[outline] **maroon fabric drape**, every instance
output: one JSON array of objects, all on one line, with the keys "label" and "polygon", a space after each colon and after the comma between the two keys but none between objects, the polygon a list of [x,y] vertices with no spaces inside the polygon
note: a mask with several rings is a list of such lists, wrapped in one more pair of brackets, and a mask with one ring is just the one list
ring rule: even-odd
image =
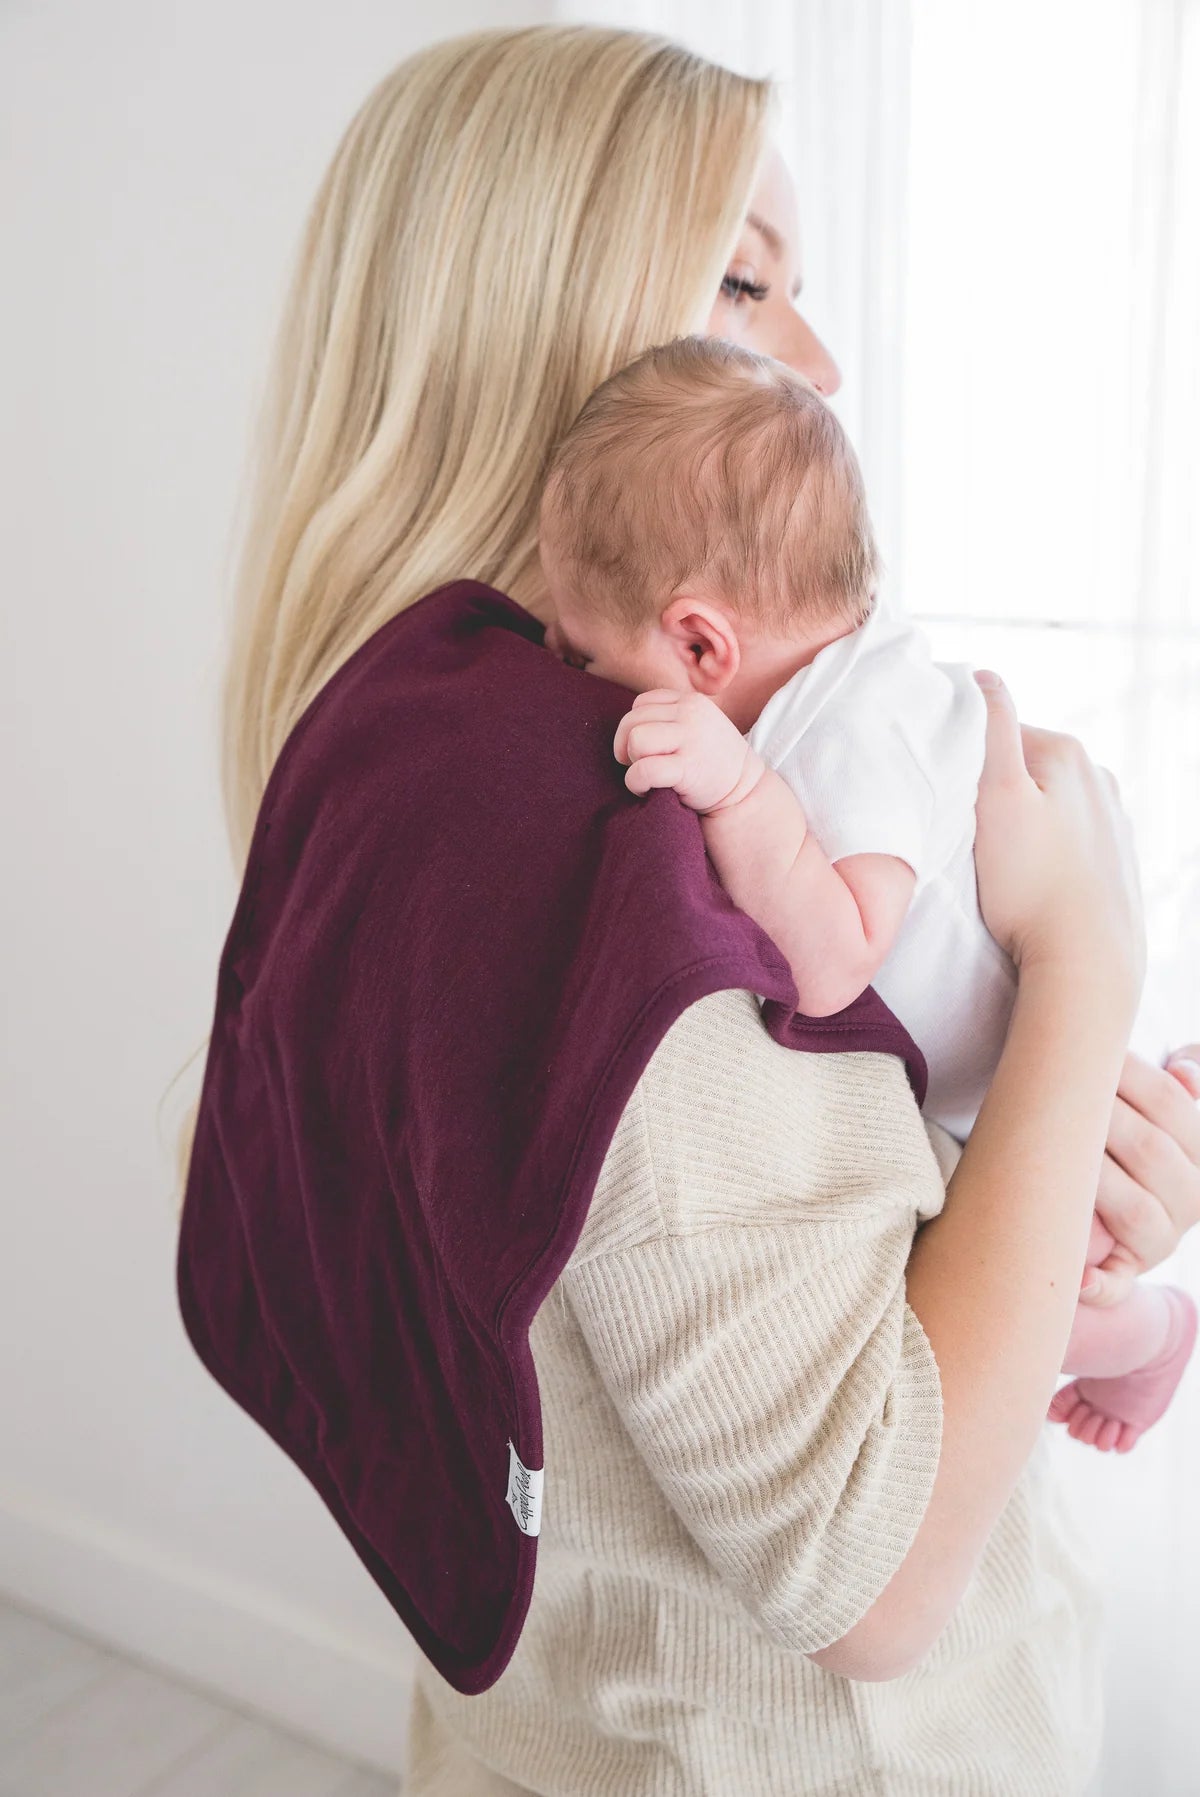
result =
[{"label": "maroon fabric drape", "polygon": [[[306,1475],[423,1652],[458,1691],[478,1693],[500,1677],[520,1636],[533,1585],[537,1545],[508,1502],[510,1442],[526,1468],[542,1467],[541,1415],[528,1327],[578,1238],[613,1128],[657,1042],[688,1005],[711,991],[740,986],[766,997],[765,1022],[778,1041],[805,1050],[875,1049],[904,1056],[919,1103],[926,1073],[918,1048],[872,990],[833,1019],[800,1018],[788,966],[772,943],[724,894],[706,857],[699,821],[669,791],[634,799],[612,754],[612,736],[631,695],[555,660],[535,619],[501,593],[472,581],[436,591],[380,628],[329,680],[288,737],[265,791],[238,900],[219,963],[213,1024],[178,1244],[177,1293],[187,1335],[208,1371]],[[554,1467],[546,1468],[545,1504],[554,1504]]]}]

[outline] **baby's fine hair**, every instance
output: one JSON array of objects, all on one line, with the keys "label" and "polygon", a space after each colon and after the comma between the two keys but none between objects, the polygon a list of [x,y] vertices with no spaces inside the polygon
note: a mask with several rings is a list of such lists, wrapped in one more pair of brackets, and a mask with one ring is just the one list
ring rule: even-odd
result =
[{"label": "baby's fine hair", "polygon": [[763,628],[787,630],[837,619],[854,628],[868,615],[880,568],[858,461],[838,420],[810,383],[779,362],[717,338],[686,336],[648,350],[602,383],[591,395],[552,455],[542,495],[539,526],[541,555],[574,599],[637,634],[687,581],[701,582]]}]

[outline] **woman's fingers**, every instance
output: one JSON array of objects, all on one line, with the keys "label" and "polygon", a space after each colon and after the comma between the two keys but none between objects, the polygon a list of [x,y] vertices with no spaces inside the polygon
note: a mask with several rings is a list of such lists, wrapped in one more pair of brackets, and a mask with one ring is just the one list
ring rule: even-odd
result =
[{"label": "woman's fingers", "polygon": [[[1106,1308],[1121,1301],[1127,1295],[1138,1270],[1137,1264],[1127,1250],[1117,1243],[1115,1238],[1105,1225],[1097,1211],[1093,1211],[1090,1227],[1086,1262],[1079,1292],[1080,1300],[1095,1308]],[[1114,1170],[1121,1178],[1127,1177],[1113,1163]]]},{"label": "woman's fingers", "polygon": [[985,755],[980,784],[1006,784],[1028,777],[1022,745],[1022,734],[1011,693],[993,670],[976,669],[973,675],[982,692],[987,705]]},{"label": "woman's fingers", "polygon": [[[1200,1113],[1181,1078],[1130,1051],[1125,1055],[1118,1087],[1118,1095],[1148,1122],[1167,1135],[1200,1172]],[[1193,1222],[1200,1220],[1200,1196],[1196,1214],[1189,1219]]]},{"label": "woman's fingers", "polygon": [[1087,1266],[1092,1267],[1103,1265],[1117,1247],[1116,1240],[1097,1213],[1093,1210],[1090,1227],[1086,1258]]},{"label": "woman's fingers", "polygon": [[[1104,1225],[1140,1270],[1155,1265],[1171,1251],[1177,1238],[1168,1213],[1153,1191],[1125,1168],[1110,1149],[1103,1158],[1097,1192],[1096,1210]],[[1128,1113],[1128,1108],[1119,1101],[1113,1112]],[[1129,1153],[1127,1139],[1124,1152]]]},{"label": "woman's fingers", "polygon": [[998,674],[991,670],[974,670],[974,677],[983,692],[987,707],[985,755],[980,784],[1020,785],[1027,781],[1043,785],[1038,776],[1057,760],[1090,766],[1083,746],[1076,738],[1019,721],[1012,696]]},{"label": "woman's fingers", "polygon": [[1109,1308],[1128,1297],[1136,1275],[1134,1269],[1122,1261],[1114,1259],[1087,1269],[1080,1293],[1080,1301],[1092,1308]]},{"label": "woman's fingers", "polygon": [[[1200,1220],[1200,1113],[1187,1085],[1177,1076],[1130,1052],[1125,1057],[1112,1113],[1096,1201],[1097,1214],[1116,1240],[1116,1262],[1129,1261],[1140,1271],[1154,1266],[1175,1251],[1183,1234]],[[1106,1302],[1106,1291],[1085,1298],[1088,1302]]]},{"label": "woman's fingers", "polygon": [[1183,1046],[1172,1053],[1166,1062],[1166,1071],[1179,1082],[1193,1100],[1200,1100],[1200,1043],[1190,1043]]},{"label": "woman's fingers", "polygon": [[1105,1225],[1141,1271],[1156,1265],[1175,1250],[1183,1233],[1200,1219],[1200,1171],[1169,1132],[1148,1120],[1138,1109],[1119,1096],[1114,1105],[1106,1152],[1102,1165],[1095,1207]]}]

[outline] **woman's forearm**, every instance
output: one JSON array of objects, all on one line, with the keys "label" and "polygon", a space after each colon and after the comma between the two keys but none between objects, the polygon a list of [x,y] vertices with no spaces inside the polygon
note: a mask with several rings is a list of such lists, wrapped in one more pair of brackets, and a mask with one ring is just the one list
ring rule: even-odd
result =
[{"label": "woman's forearm", "polygon": [[1098,978],[1088,992],[1079,976],[1044,964],[1023,970],[1005,1048],[980,1113],[948,1186],[944,1211],[919,1229],[908,1265],[906,1293],[938,1360],[943,1402],[942,1447],[931,1500],[909,1553],[875,1605],[847,1636],[814,1659],[851,1677],[892,1677],[920,1659],[950,1617],[987,1538],[1035,1446],[1060,1367],[1073,1319],[1109,1119],[1132,1018],[1132,1004]]}]

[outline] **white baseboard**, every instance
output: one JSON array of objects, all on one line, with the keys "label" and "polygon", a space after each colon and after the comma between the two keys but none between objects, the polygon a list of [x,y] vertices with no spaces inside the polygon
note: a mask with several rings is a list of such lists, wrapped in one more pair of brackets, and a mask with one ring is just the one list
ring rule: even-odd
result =
[{"label": "white baseboard", "polygon": [[225,1702],[400,1780],[415,1646],[390,1661],[328,1628],[320,1618],[204,1574],[86,1516],[0,1489],[0,1587],[11,1599],[98,1643],[153,1665]]}]

